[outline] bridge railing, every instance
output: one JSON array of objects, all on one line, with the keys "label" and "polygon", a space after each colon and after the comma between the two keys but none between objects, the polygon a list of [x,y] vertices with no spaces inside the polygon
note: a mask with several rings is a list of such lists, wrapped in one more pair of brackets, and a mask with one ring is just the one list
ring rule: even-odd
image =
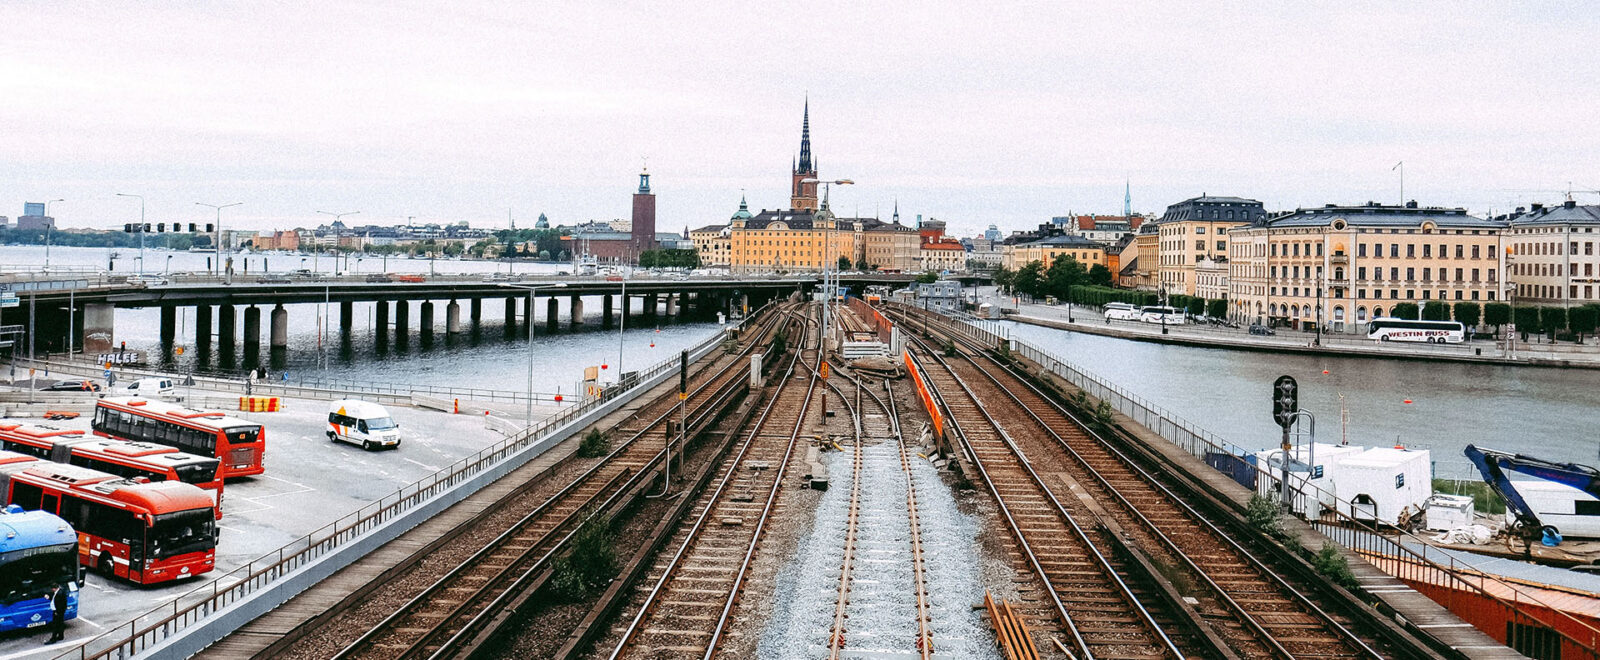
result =
[{"label": "bridge railing", "polygon": [[[1373,524],[1342,513],[1353,510],[1351,502],[1306,480],[1292,478],[1288,480],[1292,499],[1326,505],[1314,505],[1320,514],[1307,520],[1311,526],[1335,542],[1449,608],[1458,593],[1467,593],[1498,608],[1508,622],[1555,631],[1567,653],[1559,657],[1600,658],[1600,629],[1544,601],[1519,584],[1505,580],[1427,542],[1411,532],[1378,528]],[[975,325],[899,304],[898,308],[993,346],[1001,344],[1116,409],[1185,451],[1209,464],[1216,456],[1230,456],[1241,462],[1253,453],[1144,398],[1093,373],[1026,342],[1001,336],[1005,329],[997,324]],[[1250,464],[1257,479],[1268,479],[1273,485],[1281,481],[1266,465]],[[1505,631],[1484,631],[1494,637],[1505,640]]]},{"label": "bridge railing", "polygon": [[[547,437],[551,432],[620,396],[634,392],[656,377],[678,368],[680,362],[675,356],[641,372],[633,387],[608,390],[600,398],[563,410],[516,434],[395,491],[300,538],[221,575],[163,605],[139,615],[56,656],[55,660],[94,660],[131,657],[176,634],[357,539],[399,515],[464,482]],[[722,331],[696,344],[689,352],[694,359],[715,349],[728,334]]]}]

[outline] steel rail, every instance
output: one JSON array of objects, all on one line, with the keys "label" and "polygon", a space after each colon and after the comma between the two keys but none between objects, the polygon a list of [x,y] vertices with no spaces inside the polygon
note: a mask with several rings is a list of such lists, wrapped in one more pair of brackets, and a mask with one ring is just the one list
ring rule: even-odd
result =
[{"label": "steel rail", "polygon": [[[624,632],[620,641],[608,657],[614,660],[622,655],[631,645],[635,637],[642,632],[643,621],[659,602],[674,573],[684,560],[694,540],[704,528],[714,509],[714,504],[723,495],[741,463],[766,423],[794,371],[800,351],[796,350],[792,355],[783,377],[779,381],[778,389],[768,401],[736,455],[731,461],[704,508],[691,527],[683,543],[679,547]],[[803,410],[796,423],[796,431],[804,419]],[[781,482],[781,477],[774,481],[774,491]],[[793,436],[788,444],[792,453]],[[770,513],[770,499],[766,513]],[[708,652],[716,647],[708,646]],[[808,389],[807,402],[810,398]]]},{"label": "steel rail", "polygon": [[[1174,658],[1187,657],[1166,633],[1111,563],[1029,463],[1004,428],[982,405],[977,396],[959,375],[920,339],[912,338],[918,347],[940,365],[964,394],[973,401],[975,409],[989,426],[993,427],[1017,459],[1019,466],[1028,475],[1045,499],[1051,503],[1058,515],[1099,566],[1154,639],[1154,645],[1163,649]],[[982,459],[973,449],[974,464],[998,503],[1009,512]],[[1066,616],[1076,642],[1086,658],[1096,657],[1070,616]],[[1023,538],[1018,527],[1016,531],[1020,543],[1034,564],[1039,565],[1031,547]],[[951,423],[964,443],[970,442],[952,411]],[[1054,595],[1055,587],[1048,575],[1039,567],[1041,577]],[[941,393],[940,400],[949,409]],[[1065,614],[1064,603],[1060,610]]]},{"label": "steel rail", "polygon": [[841,564],[838,593],[831,632],[829,636],[828,651],[830,660],[838,660],[845,646],[844,627],[855,557],[855,548],[859,521],[861,497],[861,475],[863,460],[862,420],[859,404],[862,387],[856,382],[857,401],[853,406],[841,388],[830,381],[826,385],[839,393],[841,401],[850,411],[854,424],[854,443],[852,463],[852,484],[845,538]]},{"label": "steel rail", "polygon": [[[478,551],[333,656],[333,660],[345,660],[374,645],[379,637],[405,617],[417,610],[434,596],[533,523],[543,517],[550,508],[587,484],[603,470],[609,469],[618,458],[633,449],[634,445],[652,431],[662,426],[676,411],[674,406],[668,406],[664,412],[555,494],[551,496]],[[594,497],[608,491],[605,487],[631,472],[633,476],[628,485],[648,471],[648,467],[658,461],[664,452],[665,447],[639,469],[631,471],[625,467],[597,492]],[[696,397],[730,373],[737,373],[738,361],[734,360],[702,382],[692,396]],[[435,626],[397,657],[408,657],[414,654],[439,631]],[[763,330],[755,341],[749,342],[741,355],[753,350],[776,324],[781,315],[764,321]],[[577,507],[572,514],[554,527],[552,531],[562,529],[586,507]],[[541,538],[529,547],[530,551],[547,539]],[[454,618],[453,613],[441,621],[440,626]],[[487,588],[496,581],[492,578],[481,588]],[[473,601],[470,597],[463,600],[462,607]],[[723,384],[719,391],[729,383],[737,383],[736,378]],[[519,557],[512,565],[519,563],[526,557]],[[703,414],[707,408],[703,406],[697,409]],[[626,492],[626,487],[614,492]],[[712,368],[708,365],[700,373]]]},{"label": "steel rail", "polygon": [[[978,353],[1074,424],[1137,477],[1150,486],[1167,501],[1196,521],[1213,536],[1220,539],[1253,569],[1291,595],[1291,599],[1330,626],[1338,635],[1337,640],[1354,646],[1355,650],[1373,658],[1384,657],[1276,573],[1270,570],[1239,543],[1114,446],[1076,416],[1009,368],[990,357],[980,349]],[[1278,658],[1296,657],[1277,640],[1259,619],[1240,604],[1181,548],[1174,540],[1152,521],[1083,456],[1008,387],[981,365],[969,360],[974,367],[1002,391],[1108,492],[1127,511],[1213,590],[1219,598]],[[972,346],[970,341],[957,337],[956,341]]]},{"label": "steel rail", "polygon": [[[1009,366],[996,360],[982,347],[959,333],[945,332],[946,337],[982,357],[1076,426],[1134,476],[1149,486],[1166,501],[1195,521],[1213,537],[1221,540],[1249,567],[1289,595],[1291,600],[1330,627],[1336,640],[1371,658],[1383,657],[1300,590],[1290,584],[1237,541],[1082,420]],[[1139,509],[1076,449],[996,376],[975,361],[968,359],[969,363],[1002,391],[1042,429],[1112,497],[1211,588],[1228,608],[1278,658],[1296,657],[1266,628],[1270,625],[1262,622],[1231,595],[1179,545]]]},{"label": "steel rail", "polygon": [[930,660],[934,651],[933,635],[930,625],[927,585],[920,530],[920,521],[917,510],[916,487],[908,449],[904,440],[895,398],[889,381],[885,380],[887,406],[885,411],[888,413],[902,468],[907,480],[907,507],[910,524],[910,541],[918,615],[917,649],[922,660]]}]

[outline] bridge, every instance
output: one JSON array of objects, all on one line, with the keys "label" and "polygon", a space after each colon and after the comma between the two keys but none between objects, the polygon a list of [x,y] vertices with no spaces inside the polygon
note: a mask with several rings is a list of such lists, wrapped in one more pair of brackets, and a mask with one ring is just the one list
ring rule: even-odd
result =
[{"label": "bridge", "polygon": [[[288,347],[288,311],[285,304],[338,304],[340,337],[348,336],[354,324],[354,303],[375,303],[374,322],[381,342],[405,343],[410,335],[414,309],[423,339],[430,339],[435,327],[436,302],[442,302],[447,335],[478,325],[486,301],[501,300],[507,336],[525,334],[532,326],[541,299],[546,308],[544,323],[551,332],[559,328],[558,299],[570,299],[567,322],[572,328],[587,324],[585,299],[599,298],[601,323],[611,326],[619,308],[634,310],[638,303],[623,307],[623,296],[641,301],[645,316],[711,315],[719,311],[741,311],[794,292],[807,292],[819,283],[815,275],[710,277],[654,276],[627,278],[598,276],[474,274],[372,274],[266,273],[222,275],[206,272],[183,272],[142,279],[100,271],[0,275],[0,289],[17,295],[22,315],[4,314],[14,337],[32,331],[32,343],[18,343],[22,350],[104,352],[116,350],[115,309],[159,307],[161,345],[168,350],[175,342],[180,308],[191,308],[197,351],[217,350],[228,361],[241,343],[246,357],[260,353],[263,308],[268,311],[268,343],[273,350]],[[844,277],[845,286],[862,287],[870,284],[905,285],[915,277],[896,274],[868,274]]]}]

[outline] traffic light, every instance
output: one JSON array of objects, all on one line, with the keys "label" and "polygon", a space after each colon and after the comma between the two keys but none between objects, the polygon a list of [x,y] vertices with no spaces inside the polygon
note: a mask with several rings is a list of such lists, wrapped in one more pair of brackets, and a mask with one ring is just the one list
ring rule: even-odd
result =
[{"label": "traffic light", "polygon": [[149,223],[144,223],[143,226],[142,231],[146,232],[147,233],[151,231],[151,224]]},{"label": "traffic light", "polygon": [[134,233],[134,225],[131,223],[124,223],[124,233]]},{"label": "traffic light", "polygon": [[1298,392],[1297,382],[1291,376],[1283,375],[1276,380],[1273,387],[1273,418],[1280,427],[1287,428],[1292,425],[1294,417],[1298,410]]},{"label": "traffic light", "polygon": [[680,355],[680,369],[679,390],[680,400],[685,399],[687,392],[688,350],[683,350]]},{"label": "traffic light", "polygon": [[192,222],[188,224],[188,233],[197,233],[197,224]]},{"label": "traffic light", "polygon": [[157,233],[165,233],[166,229],[166,223],[157,223]]},{"label": "traffic light", "polygon": [[214,232],[214,224],[210,223],[205,223],[205,232],[210,233]]}]

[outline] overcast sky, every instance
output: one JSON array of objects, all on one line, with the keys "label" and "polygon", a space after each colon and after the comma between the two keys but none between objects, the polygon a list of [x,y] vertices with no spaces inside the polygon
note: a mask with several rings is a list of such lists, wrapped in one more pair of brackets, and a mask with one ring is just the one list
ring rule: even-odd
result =
[{"label": "overcast sky", "polygon": [[755,209],[787,207],[789,168],[798,148],[801,106],[809,91],[814,149],[823,177],[858,181],[835,192],[835,211],[887,216],[897,198],[903,218],[941,217],[965,235],[993,223],[1017,230],[1068,212],[1121,213],[1124,181],[1131,181],[1134,210],[1152,212],[1199,193],[1253,196],[1271,208],[1400,199],[1397,161],[1405,161],[1405,195],[1427,205],[1465,206],[1480,214],[1534,201],[1559,202],[1567,185],[1600,190],[1600,18],[1585,3],[1180,3],[858,3],[579,3],[75,2],[0,0],[0,215],[19,216],[24,201],[66,198],[51,209],[64,226],[108,225],[137,219],[138,203],[114,193],[144,194],[149,221],[202,221],[214,214],[194,202],[246,202],[224,212],[227,226],[262,228],[317,225],[316,211],[362,211],[356,222],[469,221],[475,226],[505,226],[508,209],[524,224],[546,211],[555,223],[627,216],[639,169],[647,157],[664,230],[726,221],[744,190]]}]

